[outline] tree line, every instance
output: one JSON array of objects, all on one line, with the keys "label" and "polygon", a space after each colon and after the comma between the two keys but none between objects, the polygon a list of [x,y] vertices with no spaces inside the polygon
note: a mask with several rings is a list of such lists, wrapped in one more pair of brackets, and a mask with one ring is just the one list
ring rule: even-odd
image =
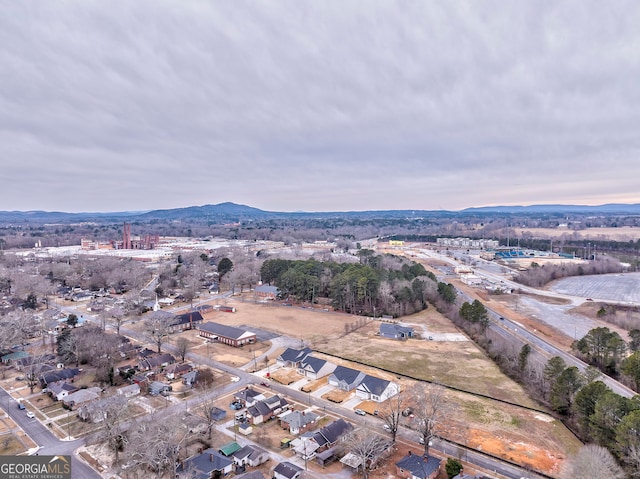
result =
[{"label": "tree line", "polygon": [[383,315],[398,316],[412,313],[427,308],[428,289],[435,287],[435,276],[418,263],[390,255],[375,256],[371,250],[361,249],[358,254],[359,263],[341,263],[311,259],[303,260],[267,259],[261,266],[260,273],[263,282],[278,287],[281,298],[302,302],[317,303],[321,297],[329,301],[335,309],[353,314],[380,316]]}]

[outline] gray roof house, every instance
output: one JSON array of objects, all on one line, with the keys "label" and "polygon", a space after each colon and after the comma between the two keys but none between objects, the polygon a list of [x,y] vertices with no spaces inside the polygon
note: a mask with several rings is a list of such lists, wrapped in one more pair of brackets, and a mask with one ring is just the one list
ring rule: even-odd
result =
[{"label": "gray roof house", "polygon": [[356,396],[364,400],[370,400],[378,402],[383,402],[399,393],[400,390],[399,385],[394,382],[369,375],[365,375],[365,376],[356,388]]},{"label": "gray roof house", "polygon": [[247,408],[246,414],[249,421],[253,424],[259,424],[271,419],[277,415],[285,409],[289,407],[287,400],[277,395],[257,402],[253,405]]},{"label": "gray roof house", "polygon": [[254,288],[254,293],[258,296],[267,299],[271,300],[275,300],[279,295],[280,291],[276,286],[266,285],[259,285]]},{"label": "gray roof house", "polygon": [[167,392],[172,390],[172,387],[168,384],[156,381],[153,381],[149,386],[148,390],[150,395],[152,396],[156,396],[163,393],[163,392]]},{"label": "gray roof house", "polygon": [[312,351],[310,348],[296,349],[292,348],[287,348],[281,355],[276,358],[276,363],[283,367],[298,367],[300,364]]},{"label": "gray roof house", "polygon": [[117,394],[129,398],[140,394],[140,385],[135,383],[130,385],[122,387],[117,390]]},{"label": "gray roof house", "polygon": [[359,385],[366,375],[360,371],[343,366],[337,366],[328,379],[329,385],[333,386],[345,391],[350,391]]},{"label": "gray roof house", "polygon": [[302,474],[303,470],[302,468],[292,463],[287,461],[279,463],[274,469],[273,472],[273,479],[296,479]]},{"label": "gray roof house", "polygon": [[51,383],[62,381],[68,381],[73,380],[76,376],[80,374],[80,369],[76,368],[68,368],[64,369],[60,369],[49,371],[43,374],[40,378],[40,382],[42,387],[47,387]]},{"label": "gray roof house", "polygon": [[58,382],[49,384],[47,388],[50,396],[56,400],[60,401],[67,397],[74,392],[78,391],[79,388],[70,383],[62,382]]},{"label": "gray roof house", "polygon": [[323,427],[316,432],[312,438],[313,441],[317,443],[320,447],[325,449],[335,444],[353,430],[353,425],[340,418]]},{"label": "gray roof house", "polygon": [[140,360],[138,364],[140,370],[144,371],[153,370],[175,363],[175,358],[169,353],[157,354],[159,355],[150,356]]},{"label": "gray roof house", "polygon": [[80,389],[72,393],[67,396],[62,400],[65,405],[71,409],[76,409],[84,404],[94,401],[99,399],[102,389],[98,387],[91,387],[93,388]]},{"label": "gray roof house", "polygon": [[336,369],[337,365],[323,359],[308,355],[300,364],[298,367],[298,373],[313,380],[321,378],[331,373]]},{"label": "gray roof house", "polygon": [[405,340],[414,336],[414,332],[413,328],[409,327],[402,326],[398,324],[390,323],[384,323],[384,322],[380,324],[379,331],[380,336],[384,338],[396,339]]},{"label": "gray roof house", "polygon": [[279,420],[280,424],[284,429],[288,429],[291,434],[297,435],[305,432],[310,429],[313,429],[316,424],[319,417],[317,414],[309,411],[300,411],[296,410],[294,411],[287,411],[279,416]]},{"label": "gray roof house", "polygon": [[262,400],[266,397],[261,393],[247,386],[246,388],[236,392],[234,395],[234,398],[242,403],[244,407],[249,407]]},{"label": "gray roof house", "polygon": [[198,371],[196,370],[192,370],[183,375],[182,380],[183,383],[188,386],[193,386],[195,383],[197,379],[197,375]]},{"label": "gray roof house", "polygon": [[246,465],[256,467],[268,461],[271,455],[265,450],[257,446],[251,445],[246,445],[239,450],[233,453],[232,455],[234,463],[241,467]]},{"label": "gray roof house", "polygon": [[396,463],[396,471],[398,476],[407,479],[435,479],[438,475],[440,470],[441,460],[431,456],[424,457],[421,455],[412,454],[410,450],[409,453]]},{"label": "gray roof house", "polygon": [[177,477],[186,477],[198,479],[208,479],[217,475],[222,476],[229,474],[232,470],[233,466],[233,461],[218,452],[212,448],[210,448],[197,455],[191,457],[179,465],[176,470]]}]

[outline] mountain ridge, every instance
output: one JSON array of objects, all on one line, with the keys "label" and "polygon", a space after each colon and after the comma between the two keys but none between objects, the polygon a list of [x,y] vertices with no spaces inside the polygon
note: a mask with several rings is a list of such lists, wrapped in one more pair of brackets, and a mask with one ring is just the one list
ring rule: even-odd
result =
[{"label": "mountain ridge", "polygon": [[139,211],[101,212],[87,212],[73,213],[58,211],[32,210],[26,211],[0,211],[0,221],[50,221],[131,220],[185,220],[189,219],[230,220],[244,220],[291,217],[296,218],[320,218],[329,216],[360,217],[390,217],[417,218],[425,216],[453,216],[493,214],[553,214],[557,215],[565,213],[600,214],[640,214],[640,203],[612,203],[592,206],[588,205],[541,204],[535,205],[511,205],[472,207],[459,210],[380,210],[309,212],[302,211],[288,212],[269,211],[231,202],[222,203],[175,208]]}]

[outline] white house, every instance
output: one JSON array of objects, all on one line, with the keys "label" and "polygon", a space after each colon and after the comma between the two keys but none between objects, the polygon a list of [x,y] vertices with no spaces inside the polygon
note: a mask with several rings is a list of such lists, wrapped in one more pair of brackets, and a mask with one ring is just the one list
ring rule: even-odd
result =
[{"label": "white house", "polygon": [[325,360],[308,355],[300,364],[298,368],[298,373],[310,379],[315,380],[326,376],[332,373],[336,369],[337,365]]},{"label": "white house", "polygon": [[356,396],[364,400],[371,400],[377,402],[382,402],[398,394],[400,389],[398,384],[391,381],[378,378],[374,376],[366,375],[358,385],[356,388]]}]

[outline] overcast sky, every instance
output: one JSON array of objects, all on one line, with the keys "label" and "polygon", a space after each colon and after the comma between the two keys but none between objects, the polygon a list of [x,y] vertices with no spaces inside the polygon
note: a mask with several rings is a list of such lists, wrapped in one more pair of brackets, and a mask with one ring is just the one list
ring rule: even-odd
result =
[{"label": "overcast sky", "polygon": [[636,1],[379,1],[158,1],[54,1],[0,0],[0,210],[116,211],[170,208],[230,201],[272,211],[332,211],[398,209],[452,209],[491,205],[640,203],[640,3]]}]

